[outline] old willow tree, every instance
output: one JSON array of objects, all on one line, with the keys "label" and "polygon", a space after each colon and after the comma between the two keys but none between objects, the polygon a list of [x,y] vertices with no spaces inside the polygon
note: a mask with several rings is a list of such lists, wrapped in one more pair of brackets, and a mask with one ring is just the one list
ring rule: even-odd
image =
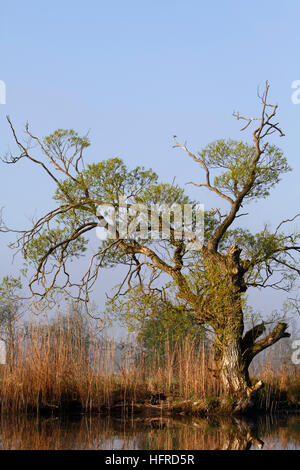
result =
[{"label": "old willow tree", "polygon": [[[122,236],[113,215],[108,216],[98,208],[108,204],[119,210],[117,218],[134,204],[157,204],[165,211],[166,206],[192,203],[178,186],[159,183],[155,173],[140,166],[128,171],[122,160],[115,158],[84,166],[84,154],[90,143],[87,136],[81,137],[72,130],[58,130],[46,138],[37,138],[26,125],[27,141],[20,140],[9,118],[8,119],[17,148],[16,153],[7,155],[4,160],[12,165],[23,159],[41,168],[53,182],[55,207],[33,222],[29,229],[21,231],[12,247],[21,251],[28,268],[28,276],[32,274],[29,284],[32,295],[46,300],[55,289],[67,291],[76,298],[87,301],[92,288],[101,288],[101,268],[122,264],[128,267],[126,276],[120,284],[119,295],[137,287],[148,295],[160,297],[165,302],[169,284],[176,290],[177,307],[182,305],[182,314],[193,312],[200,327],[208,326],[213,330],[215,345],[215,370],[228,394],[235,397],[236,410],[247,407],[262,383],[251,384],[248,371],[249,365],[255,356],[281,339],[289,336],[286,323],[278,321],[267,330],[264,321],[245,329],[245,294],[248,288],[273,288],[289,290],[299,274],[297,256],[300,251],[299,236],[294,227],[286,229],[298,216],[284,220],[272,232],[267,226],[257,234],[237,226],[242,207],[248,202],[265,198],[278,182],[282,174],[290,170],[281,150],[269,141],[270,136],[284,136],[276,120],[277,106],[268,103],[269,84],[259,97],[261,104],[260,117],[250,118],[234,115],[245,124],[242,130],[252,130],[252,138],[248,143],[230,140],[221,140],[211,143],[196,155],[175,139],[174,147],[181,149],[198,165],[200,179],[193,184],[214,193],[228,208],[223,215],[219,209],[205,213],[204,241],[200,250],[191,249],[191,234],[180,238],[175,226],[175,217],[170,217],[170,235],[168,239],[155,240],[141,236],[137,230],[126,236]],[[99,223],[114,233],[114,237],[99,241],[94,233]],[[164,229],[166,222],[159,215],[159,230]],[[125,201],[120,209],[120,196],[127,197]],[[80,260],[70,266],[69,262],[81,256]],[[145,229],[150,230],[151,222]],[[2,230],[10,230],[3,225]]]}]

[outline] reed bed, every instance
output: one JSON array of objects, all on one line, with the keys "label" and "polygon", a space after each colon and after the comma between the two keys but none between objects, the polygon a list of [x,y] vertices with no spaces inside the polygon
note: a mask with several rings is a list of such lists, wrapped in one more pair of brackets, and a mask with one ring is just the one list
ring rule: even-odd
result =
[{"label": "reed bed", "polygon": [[266,353],[260,358],[258,357],[250,370],[253,378],[261,379],[264,383],[264,387],[260,394],[260,405],[263,409],[267,409],[274,412],[280,406],[288,405],[300,406],[300,369],[299,365],[294,364],[291,359],[292,351],[290,347],[290,343],[288,342],[279,343],[272,348],[266,350]]},{"label": "reed bed", "polygon": [[[76,322],[70,317],[61,316],[53,321],[34,319],[18,327],[14,334],[14,340],[10,345],[7,365],[2,366],[0,384],[0,403],[2,413],[36,412],[62,410],[68,411],[79,410],[87,412],[119,409],[125,411],[138,404],[157,405],[160,401],[201,400],[208,402],[222,395],[222,387],[211,371],[213,367],[213,351],[205,344],[196,344],[188,338],[180,345],[165,344],[164,353],[156,351],[146,353],[137,343],[126,341],[121,346],[114,341],[104,336],[95,334],[95,326],[92,322]],[[252,371],[253,376],[259,375],[268,384],[262,399],[262,407],[273,407],[273,400],[283,397],[296,402],[300,387],[299,371],[283,360],[279,368],[272,365],[271,358],[266,357],[264,364],[257,364]]]}]

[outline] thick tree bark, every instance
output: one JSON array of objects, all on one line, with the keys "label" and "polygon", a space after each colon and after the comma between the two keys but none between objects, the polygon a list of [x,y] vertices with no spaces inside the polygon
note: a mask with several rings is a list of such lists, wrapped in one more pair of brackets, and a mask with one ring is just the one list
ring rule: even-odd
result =
[{"label": "thick tree bark", "polygon": [[239,337],[234,339],[229,340],[227,344],[223,346],[222,357],[220,363],[221,368],[220,370],[220,374],[222,382],[225,392],[229,395],[239,395],[244,393],[250,385],[248,370],[244,363],[242,355],[241,347]]},{"label": "thick tree bark", "polygon": [[244,278],[244,268],[240,260],[240,249],[236,246],[231,246],[225,256],[213,251],[204,250],[208,278],[210,282],[210,293],[207,299],[207,309],[212,319],[211,324],[215,332],[215,350],[216,372],[222,383],[226,395],[232,398],[234,403],[233,407],[235,412],[243,412],[255,406],[255,399],[257,392],[264,384],[260,381],[252,385],[249,375],[249,367],[253,359],[258,353],[274,344],[282,338],[291,336],[286,331],[288,325],[282,322],[277,324],[271,332],[262,339],[257,340],[265,331],[264,323],[255,326],[244,335],[244,327],[242,294],[246,289]]},{"label": "thick tree bark", "polygon": [[274,344],[281,339],[291,336],[286,331],[288,325],[285,323],[278,323],[270,333],[263,338],[257,341],[257,339],[265,330],[264,324],[257,325],[246,333],[242,339],[238,332],[234,333],[234,327],[228,340],[223,342],[222,347],[218,349],[217,359],[219,375],[226,395],[234,399],[233,412],[245,412],[256,406],[256,397],[258,390],[264,386],[262,380],[252,385],[249,375],[249,367],[253,359],[258,353]]},{"label": "thick tree bark", "polygon": [[241,337],[235,336],[223,345],[221,352],[219,352],[218,369],[219,367],[219,377],[223,386],[224,394],[232,400],[232,410],[234,413],[245,412],[251,409],[255,406],[255,397],[257,392],[263,385],[261,381],[253,386],[250,379],[248,369],[249,365],[243,354]]}]

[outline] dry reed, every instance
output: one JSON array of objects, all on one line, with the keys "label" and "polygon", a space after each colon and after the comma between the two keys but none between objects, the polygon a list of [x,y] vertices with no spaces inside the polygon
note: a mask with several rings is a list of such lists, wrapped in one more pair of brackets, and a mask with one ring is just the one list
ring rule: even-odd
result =
[{"label": "dry reed", "polygon": [[[125,410],[138,403],[148,403],[157,404],[161,398],[168,400],[209,400],[222,395],[222,387],[211,371],[213,360],[212,351],[203,344],[199,346],[188,339],[182,344],[173,346],[166,344],[163,355],[154,350],[149,357],[137,344],[126,342],[121,349],[113,340],[94,334],[94,325],[90,322],[85,323],[83,332],[81,323],[74,327],[74,322],[61,315],[55,322],[35,320],[20,326],[15,333],[15,340],[9,355],[9,364],[3,367],[0,382],[0,401],[2,413],[9,412],[38,412],[44,410],[74,410],[95,411],[108,410],[118,407]],[[259,374],[267,382],[268,386],[262,400],[262,406],[271,407],[273,398],[273,388],[283,394],[300,385],[299,372],[289,364],[282,360],[280,367],[275,369],[271,364],[271,360],[267,358],[263,367],[255,366],[252,371],[253,376]]]}]

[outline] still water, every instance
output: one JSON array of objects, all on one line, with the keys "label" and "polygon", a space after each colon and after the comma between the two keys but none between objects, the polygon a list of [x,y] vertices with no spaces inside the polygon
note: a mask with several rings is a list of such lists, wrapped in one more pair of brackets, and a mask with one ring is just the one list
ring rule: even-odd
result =
[{"label": "still water", "polygon": [[244,449],[300,449],[300,416],[275,416],[259,417],[250,420],[228,419],[169,418],[157,417],[116,419],[118,418],[96,416],[73,415],[66,417],[34,417],[18,416],[13,418],[2,416],[0,428],[0,449],[82,449],[115,450],[126,449],[149,450]]}]

